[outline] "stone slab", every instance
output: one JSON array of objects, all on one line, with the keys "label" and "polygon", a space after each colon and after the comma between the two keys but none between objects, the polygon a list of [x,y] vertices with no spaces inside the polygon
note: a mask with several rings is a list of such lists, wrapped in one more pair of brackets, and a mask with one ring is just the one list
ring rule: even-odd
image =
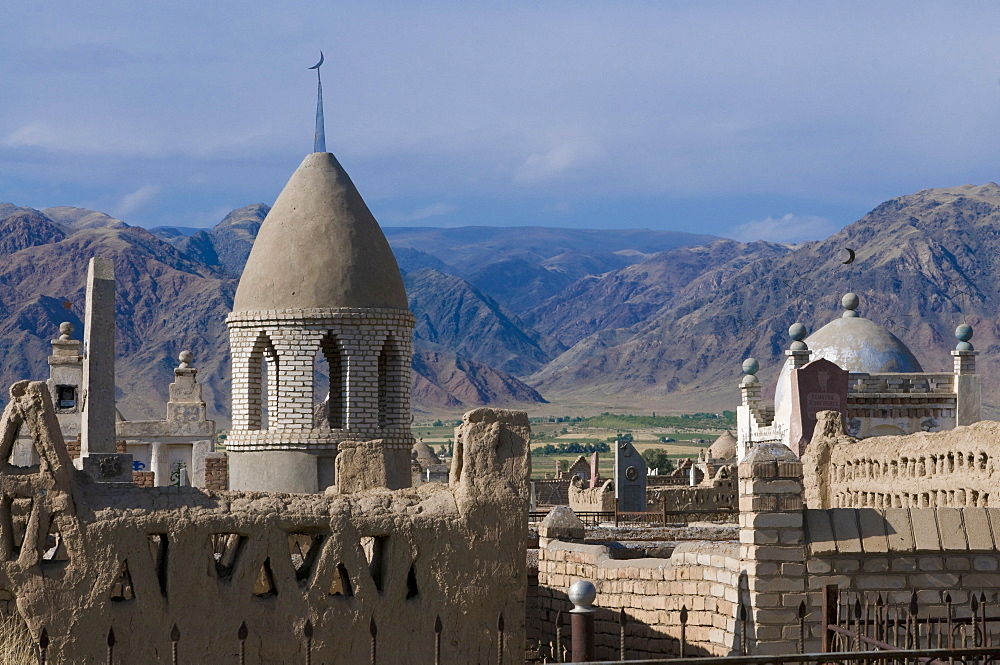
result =
[{"label": "stone slab", "polygon": [[647,468],[643,459],[630,441],[618,441],[615,445],[615,475],[617,506],[619,512],[642,512],[646,511]]},{"label": "stone slab", "polygon": [[886,533],[889,550],[895,552],[908,552],[914,550],[914,543],[909,510],[905,508],[892,508],[884,511]]},{"label": "stone slab", "polygon": [[115,401],[115,286],[114,265],[110,259],[94,257],[90,259],[86,289],[83,380],[84,397],[81,427],[81,449],[84,456],[90,453],[115,453],[116,438],[115,433],[116,408]]},{"label": "stone slab", "polygon": [[982,507],[968,507],[962,509],[962,516],[969,548],[971,550],[985,551],[994,549],[994,543],[991,532],[987,509]]},{"label": "stone slab", "polygon": [[795,454],[801,457],[807,444],[811,439],[816,423],[816,414],[821,411],[838,411],[846,423],[847,418],[848,371],[841,368],[832,362],[821,358],[791,372],[791,396],[792,412],[789,427],[789,446]]},{"label": "stone slab", "polygon": [[1000,507],[989,507],[985,509],[989,519],[994,543],[1000,543]]},{"label": "stone slab", "polygon": [[962,515],[960,509],[951,507],[941,507],[936,510],[938,521],[938,527],[942,545],[945,550],[952,550],[965,551],[968,547]]},{"label": "stone slab", "polygon": [[866,553],[884,553],[888,551],[885,516],[882,512],[871,508],[863,508],[857,510],[859,521],[862,546]]},{"label": "stone slab", "polygon": [[804,511],[806,535],[811,554],[831,553],[836,552],[836,540],[834,536],[828,510],[808,509]]},{"label": "stone slab", "polygon": [[860,534],[858,527],[857,514],[856,509],[842,508],[830,510],[832,526],[837,542],[837,550],[842,553],[862,553]]},{"label": "stone slab", "polygon": [[940,542],[937,524],[936,514],[936,510],[932,508],[919,508],[910,510],[910,515],[913,532],[915,549],[922,550],[936,551],[940,549]]}]

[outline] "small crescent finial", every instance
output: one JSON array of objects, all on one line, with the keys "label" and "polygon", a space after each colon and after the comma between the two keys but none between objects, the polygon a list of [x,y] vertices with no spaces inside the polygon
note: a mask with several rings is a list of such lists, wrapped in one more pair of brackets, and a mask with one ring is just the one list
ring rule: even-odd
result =
[{"label": "small crescent finial", "polygon": [[307,69],[318,69],[324,62],[324,56],[322,51],[320,51],[320,58],[318,62],[313,66]]}]

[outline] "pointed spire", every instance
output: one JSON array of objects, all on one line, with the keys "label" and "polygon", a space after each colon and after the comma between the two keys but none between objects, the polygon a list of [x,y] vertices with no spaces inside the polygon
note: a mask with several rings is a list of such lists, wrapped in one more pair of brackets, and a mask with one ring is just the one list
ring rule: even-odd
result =
[{"label": "pointed spire", "polygon": [[308,69],[315,69],[317,72],[317,97],[316,126],[314,138],[314,148],[313,152],[327,152],[325,138],[325,124],[323,110],[322,85],[320,74],[320,68],[324,61],[322,50],[319,62]]}]

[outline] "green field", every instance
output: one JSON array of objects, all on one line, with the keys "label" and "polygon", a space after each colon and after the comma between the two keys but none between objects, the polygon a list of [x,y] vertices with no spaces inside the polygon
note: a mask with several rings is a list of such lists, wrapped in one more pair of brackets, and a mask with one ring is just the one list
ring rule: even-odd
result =
[{"label": "green field", "polygon": [[[695,457],[726,429],[732,429],[734,425],[725,412],[721,418],[707,417],[703,414],[695,414],[702,417],[605,415],[573,421],[567,418],[562,422],[547,422],[551,419],[532,418],[532,450],[535,451],[548,444],[556,445],[573,443],[594,444],[607,441],[621,431],[632,432],[635,447],[641,453],[650,448],[662,448],[672,457],[678,459]],[[414,436],[422,439],[440,455],[442,446],[453,440],[456,421],[447,421],[440,424],[413,425]],[[561,460],[565,463],[564,468],[575,461],[581,453],[559,452],[546,455],[532,454],[532,477],[539,479],[554,473],[556,461]],[[599,454],[602,476],[611,477],[614,455],[613,451]],[[676,440],[668,443],[660,442],[663,436]],[[667,423],[678,423],[683,426],[668,426]]]}]

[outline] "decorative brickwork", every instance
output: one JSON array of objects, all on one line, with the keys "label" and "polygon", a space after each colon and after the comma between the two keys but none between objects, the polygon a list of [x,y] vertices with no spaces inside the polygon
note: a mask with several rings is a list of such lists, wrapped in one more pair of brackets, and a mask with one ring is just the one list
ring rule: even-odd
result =
[{"label": "decorative brickwork", "polygon": [[[409,420],[411,336],[415,320],[410,311],[380,308],[328,308],[320,309],[230,313],[227,320],[233,359],[233,425],[226,445],[232,451],[319,449],[334,449],[340,440],[387,439],[391,445],[413,447]],[[312,379],[316,354],[325,346],[324,355],[339,359],[332,367],[342,364],[341,377],[331,377],[331,407],[344,410],[329,419],[327,426],[314,428],[314,395]],[[263,386],[259,367],[265,356],[270,356],[267,386]],[[267,398],[267,428],[261,421],[261,400]],[[330,339],[336,342],[340,353],[334,355],[329,349]],[[338,428],[329,427],[329,422],[343,424]],[[380,363],[384,372],[380,380]]]},{"label": "decorative brickwork", "polygon": [[[392,486],[409,481],[410,450],[415,442],[410,429],[410,398],[413,315],[407,310],[383,308],[321,308],[297,310],[237,311],[227,317],[232,353],[232,427],[226,442],[229,453],[269,451],[297,451],[336,454],[342,442],[379,442]],[[326,359],[331,372],[331,390],[324,407],[326,418],[316,416],[315,404],[328,396],[315,394],[314,375],[317,354]],[[261,367],[266,362],[266,385]]]},{"label": "decorative brickwork", "polygon": [[1000,425],[994,421],[981,421],[968,426],[935,433],[920,433],[907,436],[877,437],[859,440],[845,434],[839,413],[821,412],[818,416],[817,431],[803,458],[805,469],[806,500],[810,508],[873,508],[978,507],[995,505],[1000,493],[1000,484],[997,480],[997,442],[1000,438]]}]

